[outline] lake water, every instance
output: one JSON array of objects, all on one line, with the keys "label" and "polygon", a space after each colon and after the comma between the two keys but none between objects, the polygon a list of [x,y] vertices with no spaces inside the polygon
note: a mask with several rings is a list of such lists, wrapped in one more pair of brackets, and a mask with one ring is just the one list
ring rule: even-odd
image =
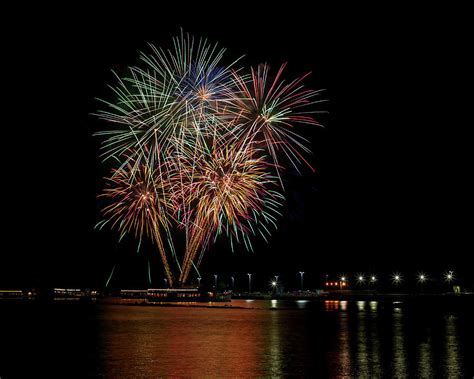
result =
[{"label": "lake water", "polygon": [[49,304],[0,302],[1,335],[0,377],[70,377],[101,376],[114,378],[127,377],[189,376],[194,377],[279,377],[284,376],[339,377],[472,377],[474,372],[474,343],[473,314],[470,309],[451,309],[413,305],[360,301],[295,301],[233,300],[231,306],[240,308],[230,309],[183,307],[152,307],[90,304],[59,302]]}]

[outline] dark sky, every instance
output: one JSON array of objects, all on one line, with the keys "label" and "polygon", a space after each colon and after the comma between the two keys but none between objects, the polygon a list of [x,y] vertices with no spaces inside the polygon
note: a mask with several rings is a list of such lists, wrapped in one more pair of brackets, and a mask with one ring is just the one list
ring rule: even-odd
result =
[{"label": "dark sky", "polygon": [[147,42],[168,46],[180,27],[194,35],[206,37],[228,48],[228,61],[244,54],[246,66],[266,61],[275,67],[287,61],[289,77],[313,71],[307,86],[325,90],[322,96],[329,101],[318,108],[330,113],[317,116],[324,128],[304,126],[300,129],[311,139],[316,175],[308,171],[301,176],[286,175],[288,200],[278,229],[269,245],[255,240],[256,252],[250,255],[242,249],[232,254],[226,243],[220,243],[207,254],[203,266],[204,273],[234,274],[244,282],[246,272],[254,272],[262,283],[277,272],[292,286],[300,269],[306,272],[308,283],[317,283],[324,273],[383,272],[401,271],[409,276],[421,269],[435,276],[450,268],[472,282],[468,264],[472,251],[472,121],[467,112],[472,101],[472,45],[461,11],[438,9],[345,9],[268,7],[242,4],[236,9],[177,6],[175,10],[133,2],[125,7],[28,8],[6,11],[2,34],[3,184],[3,240],[0,261],[0,287],[37,285],[103,286],[112,266],[117,263],[117,285],[135,285],[146,279],[146,261],[151,258],[155,281],[162,277],[155,252],[149,246],[138,256],[132,239],[119,246],[114,232],[96,232],[93,228],[99,216],[96,197],[103,185],[102,176],[107,173],[97,157],[99,140],[91,135],[106,125],[89,115],[99,107],[94,98],[109,96],[106,85],[114,82],[110,69],[120,72],[138,62],[139,50],[147,50]]}]

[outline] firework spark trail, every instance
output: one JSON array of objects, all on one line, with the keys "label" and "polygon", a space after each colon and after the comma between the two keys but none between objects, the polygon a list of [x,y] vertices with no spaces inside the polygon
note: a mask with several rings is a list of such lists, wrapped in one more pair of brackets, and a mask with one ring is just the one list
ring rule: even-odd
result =
[{"label": "firework spark trail", "polygon": [[[310,163],[304,158],[303,153],[310,153],[306,139],[293,131],[295,124],[320,125],[311,115],[318,112],[306,108],[322,101],[316,99],[320,92],[304,88],[303,81],[310,73],[286,83],[282,78],[282,74],[286,66],[286,62],[279,69],[272,81],[269,76],[270,68],[268,64],[259,64],[256,70],[251,67],[251,77],[247,80],[237,73],[233,72],[234,85],[237,89],[237,95],[232,97],[226,110],[235,117],[233,123],[237,126],[231,131],[236,139],[247,145],[253,143],[266,145],[268,152],[276,166],[279,167],[278,151],[282,151],[294,167],[298,171],[298,163],[302,161],[314,171]],[[280,171],[276,170],[279,177]]]},{"label": "firework spark trail", "polygon": [[138,240],[142,241],[144,236],[150,237],[157,245],[168,281],[172,286],[173,278],[168,262],[160,231],[160,225],[167,227],[169,222],[166,209],[167,208],[166,181],[156,175],[156,172],[152,171],[148,165],[135,166],[130,161],[125,169],[116,169],[111,177],[106,178],[108,185],[100,196],[111,202],[101,210],[106,220],[99,225],[102,226],[106,223],[111,222],[111,227],[119,230],[122,239],[127,233],[133,233]]},{"label": "firework spark trail", "polygon": [[258,156],[258,151],[237,149],[230,146],[216,147],[214,144],[210,151],[202,153],[198,160],[188,164],[183,164],[179,182],[184,186],[184,190],[186,203],[192,204],[192,212],[189,242],[184,256],[182,272],[179,281],[185,283],[189,274],[192,263],[200,249],[205,249],[212,235],[226,234],[233,244],[234,239],[238,242],[242,241],[250,249],[249,234],[258,229],[260,233],[264,230],[268,232],[265,223],[274,222],[275,218],[273,213],[277,212],[278,201],[269,201],[282,196],[269,188],[277,186],[274,179],[269,173],[268,166],[264,156]]}]

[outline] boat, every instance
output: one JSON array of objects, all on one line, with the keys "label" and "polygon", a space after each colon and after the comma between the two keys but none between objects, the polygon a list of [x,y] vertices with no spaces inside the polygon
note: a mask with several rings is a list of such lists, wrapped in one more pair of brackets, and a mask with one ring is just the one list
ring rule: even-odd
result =
[{"label": "boat", "polygon": [[222,302],[231,301],[231,291],[217,292],[213,290],[209,290],[204,288],[151,288],[146,290],[121,290],[121,298],[131,300],[141,300],[141,303],[150,304],[168,302]]}]

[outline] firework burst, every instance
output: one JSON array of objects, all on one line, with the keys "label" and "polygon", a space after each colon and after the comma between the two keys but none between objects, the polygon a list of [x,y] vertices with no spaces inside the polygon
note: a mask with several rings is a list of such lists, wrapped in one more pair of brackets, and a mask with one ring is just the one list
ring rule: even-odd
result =
[{"label": "firework burst", "polygon": [[125,168],[115,169],[110,177],[106,179],[107,185],[100,197],[109,203],[101,210],[105,219],[97,225],[101,228],[110,222],[112,229],[117,229],[120,233],[120,239],[130,232],[141,242],[144,237],[149,237],[157,245],[165,271],[167,279],[172,286],[174,277],[171,272],[162,239],[162,230],[169,230],[168,210],[169,206],[168,186],[166,178],[162,176],[158,169],[162,167],[158,164],[156,170],[148,165],[140,164],[133,164],[130,159]]},{"label": "firework burst", "polygon": [[276,228],[276,219],[282,196],[277,190],[278,186],[275,179],[271,174],[264,156],[258,156],[259,152],[248,149],[236,149],[233,145],[220,147],[214,146],[189,162],[187,157],[179,157],[185,161],[181,164],[180,174],[177,178],[177,188],[176,192],[185,201],[179,201],[182,207],[188,233],[188,243],[183,262],[183,270],[180,277],[180,283],[186,282],[192,263],[199,251],[203,252],[212,240],[223,234],[228,237],[233,248],[234,241],[238,243],[242,241],[248,250],[252,250],[252,246],[249,236],[260,234],[266,241],[270,234],[270,225]]},{"label": "firework burst", "polygon": [[233,123],[235,127],[232,131],[237,139],[248,145],[252,142],[265,146],[275,165],[279,162],[279,152],[283,153],[297,170],[298,163],[302,161],[312,168],[310,164],[304,159],[304,153],[310,153],[307,140],[294,131],[294,124],[320,125],[312,116],[315,112],[307,107],[322,101],[315,99],[320,92],[304,88],[303,81],[310,73],[288,82],[282,79],[282,74],[287,64],[282,65],[272,80],[269,74],[270,70],[269,64],[261,64],[255,69],[251,68],[251,77],[247,80],[234,71],[233,76],[234,83],[237,90],[237,95],[231,98],[230,105],[226,110],[235,116]]},{"label": "firework burst", "polygon": [[[233,249],[235,243],[243,243],[248,250],[252,250],[251,237],[257,234],[267,240],[276,223],[283,197],[282,160],[289,161],[296,169],[302,161],[311,167],[303,156],[309,152],[308,143],[295,129],[296,124],[319,125],[312,116],[314,112],[310,106],[320,101],[316,99],[318,92],[305,88],[303,82],[307,75],[288,82],[282,78],[285,64],[271,77],[268,64],[260,65],[246,74],[236,66],[238,59],[227,65],[223,63],[225,50],[216,44],[181,33],[179,37],[173,38],[173,48],[166,50],[150,45],[151,53],[140,55],[140,65],[129,68],[127,76],[122,78],[117,75],[117,83],[112,87],[114,101],[102,101],[106,108],[97,113],[98,117],[108,122],[109,128],[95,133],[103,138],[101,159],[118,161],[119,165],[107,180],[107,186],[101,196],[109,202],[103,209],[104,220],[99,223],[100,227],[109,224],[120,232],[120,238],[130,233],[140,240],[147,236],[157,244],[169,284],[173,286],[173,274],[168,262],[162,236],[166,235],[180,272],[179,283],[185,285],[193,265],[199,265],[207,248],[220,235],[227,237]],[[172,242],[172,230],[185,230],[186,248],[180,264]]]},{"label": "firework burst", "polygon": [[170,141],[176,138],[191,139],[203,135],[215,134],[222,118],[216,116],[222,106],[229,102],[229,97],[233,96],[231,70],[234,63],[229,66],[220,65],[225,50],[202,39],[196,41],[192,36],[182,34],[173,39],[174,50],[166,50],[150,45],[152,54],[141,54],[140,58],[144,67],[130,66],[128,76],[124,78],[117,77],[117,84],[110,87],[117,99],[113,102],[101,100],[107,108],[98,112],[98,117],[111,123],[116,128],[100,131],[96,134],[105,138],[102,148],[102,156],[104,160],[121,156],[131,150],[136,151],[138,161],[145,163],[143,159],[148,157],[144,152],[146,146],[157,153],[159,151],[152,148],[158,145],[167,150]]}]

